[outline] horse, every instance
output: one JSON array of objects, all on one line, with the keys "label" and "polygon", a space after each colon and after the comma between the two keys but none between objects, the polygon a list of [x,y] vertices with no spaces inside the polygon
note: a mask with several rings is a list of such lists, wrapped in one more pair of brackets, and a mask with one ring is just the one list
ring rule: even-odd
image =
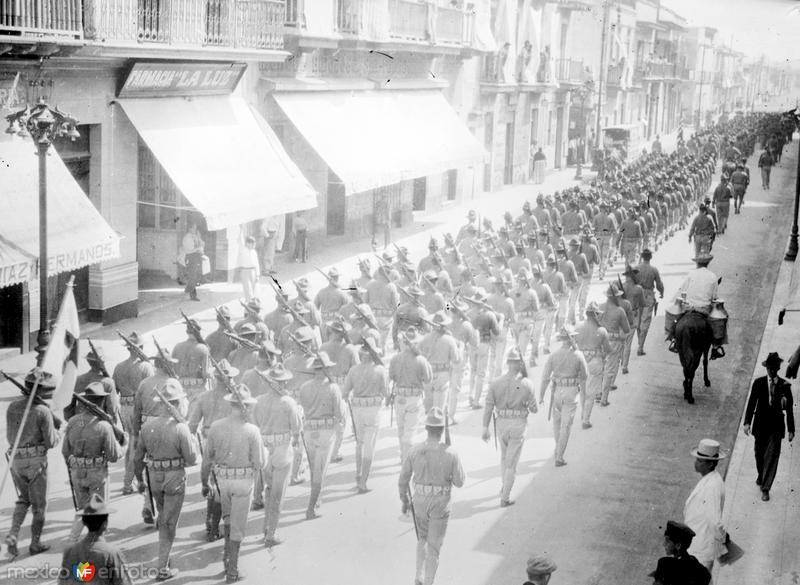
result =
[{"label": "horse", "polygon": [[684,398],[689,404],[695,404],[692,392],[693,380],[702,357],[703,367],[704,383],[707,388],[711,385],[708,376],[708,356],[712,341],[712,332],[705,315],[696,311],[687,311],[680,316],[675,326],[675,337],[677,350],[683,370],[684,378],[683,382]]}]

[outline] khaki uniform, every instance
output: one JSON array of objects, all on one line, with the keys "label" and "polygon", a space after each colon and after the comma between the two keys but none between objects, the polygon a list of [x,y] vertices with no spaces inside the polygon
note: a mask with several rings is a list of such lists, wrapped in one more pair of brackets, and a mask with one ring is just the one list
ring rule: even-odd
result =
[{"label": "khaki uniform", "polygon": [[553,334],[554,329],[559,330],[564,323],[567,315],[569,296],[569,292],[564,274],[552,268],[548,267],[543,273],[543,282],[548,285],[550,289],[557,308],[556,312],[550,315],[545,324],[544,334],[545,342],[545,347],[549,349],[549,344]]},{"label": "khaki uniform", "polygon": [[389,369],[389,378],[393,384],[394,405],[400,446],[400,458],[402,463],[411,447],[416,434],[419,430],[421,420],[425,413],[423,405],[423,387],[432,380],[432,370],[430,364],[426,358],[413,352],[407,347],[391,358]]},{"label": "khaki uniform", "polygon": [[191,404],[197,397],[207,389],[210,369],[209,349],[207,345],[199,343],[192,337],[184,341],[176,344],[172,352],[172,358],[179,360],[175,371]]},{"label": "khaki uniform", "polygon": [[514,308],[514,304],[512,300],[503,294],[497,293],[491,293],[488,297],[486,302],[499,317],[499,333],[490,346],[489,365],[490,365],[489,374],[490,379],[497,377],[502,371],[508,340],[509,330],[513,325],[516,319]]},{"label": "khaki uniform", "polygon": [[631,304],[631,314],[626,316],[628,317],[631,331],[625,336],[622,358],[622,368],[627,370],[629,363],[633,339],[640,326],[642,313],[644,306],[644,295],[642,287],[637,284],[626,283],[622,286],[625,293],[625,299]]},{"label": "khaki uniform", "polygon": [[125,564],[126,562],[121,552],[115,547],[107,543],[103,535],[88,534],[82,540],[67,547],[63,553],[58,580],[58,585],[74,585],[76,581],[73,571],[75,566],[80,563],[88,563],[104,570],[102,574],[97,573],[91,581],[92,585],[132,585],[133,583]]},{"label": "khaki uniform", "polygon": [[392,324],[395,311],[399,304],[399,294],[394,284],[390,283],[382,275],[375,279],[370,281],[366,287],[365,301],[370,307],[374,316],[380,335],[380,341],[379,345],[380,349],[385,349],[386,343],[392,328]]},{"label": "khaki uniform", "polygon": [[478,343],[475,360],[475,365],[472,371],[470,403],[474,405],[479,405],[489,364],[490,357],[493,345],[501,332],[497,317],[492,311],[482,309],[473,319],[472,323],[478,334]]},{"label": "khaki uniform", "polygon": [[131,357],[118,364],[114,370],[112,377],[119,393],[120,407],[120,418],[123,428],[129,435],[131,439],[127,446],[125,456],[125,471],[123,479],[123,486],[130,489],[134,476],[134,465],[135,435],[133,422],[134,418],[134,403],[136,392],[141,382],[155,373],[155,369],[150,362],[142,361],[135,357]]},{"label": "khaki uniform", "polygon": [[332,321],[342,307],[349,303],[349,296],[340,287],[331,284],[319,290],[314,300],[314,303],[320,313],[322,321],[321,328],[321,336],[323,340],[327,340],[328,335],[325,323]]},{"label": "khaki uniform", "polygon": [[612,351],[607,330],[596,324],[592,318],[587,318],[577,329],[576,343],[584,357],[587,365],[587,373],[585,397],[582,406],[582,423],[586,424],[590,423],[590,418],[594,403],[601,399],[603,385],[605,357]]},{"label": "khaki uniform", "polygon": [[236,343],[224,334],[224,329],[221,327],[209,334],[206,338],[206,344],[209,350],[209,356],[218,362],[227,357],[236,347]]},{"label": "khaki uniform", "polygon": [[637,256],[642,243],[643,237],[641,226],[635,219],[627,219],[620,224],[619,235],[621,243],[621,253],[626,263],[632,265],[636,262]]},{"label": "khaki uniform", "polygon": [[[341,388],[347,373],[352,367],[359,363],[359,356],[355,346],[343,341],[330,341],[325,343],[320,347],[320,351],[326,352],[335,365],[328,369],[328,374],[332,377],[334,382]],[[343,411],[343,416],[336,428],[334,443],[332,451],[332,458],[338,457],[349,417],[349,409],[345,408]]]},{"label": "khaki uniform", "polygon": [[579,399],[585,388],[588,370],[584,356],[581,352],[562,348],[554,351],[549,357],[544,366],[542,374],[542,385],[553,384],[552,407],[552,416],[555,444],[555,461],[563,461]]},{"label": "khaki uniform", "polygon": [[[416,561],[416,581],[425,585],[432,585],[438,568],[440,552],[447,529],[451,510],[451,491],[453,486],[462,487],[466,478],[459,456],[449,447],[438,441],[428,440],[423,443],[413,446],[403,463],[399,480],[399,488],[402,499],[411,495],[418,534]],[[414,484],[412,492],[411,488],[412,475]]]},{"label": "khaki uniform", "polygon": [[[516,317],[516,321],[512,327],[513,335],[519,349],[522,359],[526,354],[528,345],[531,343],[537,321],[537,317],[541,311],[538,295],[535,290],[523,285],[512,291],[512,296]],[[531,361],[535,361],[535,356],[538,352],[538,342],[532,349]]]},{"label": "khaki uniform", "polygon": [[[300,352],[299,348],[294,348],[291,352],[284,356],[284,367],[293,373],[293,378],[286,382],[286,388],[290,396],[295,399],[299,406],[301,419],[305,418],[302,407],[299,403],[299,397],[298,392],[301,386],[307,381],[311,380],[314,376],[306,370],[307,357]],[[303,459],[305,451],[302,449],[294,449],[291,479],[292,483],[299,483],[304,472]]]},{"label": "khaki uniform", "polygon": [[439,330],[435,330],[427,334],[420,346],[420,350],[430,364],[432,375],[431,382],[424,387],[424,407],[426,412],[435,406],[444,410],[445,406],[448,402],[452,372],[455,365],[461,358],[455,338],[448,332],[443,333]]},{"label": "khaki uniform", "polygon": [[625,339],[631,330],[628,319],[623,308],[607,301],[600,323],[608,332],[611,349],[606,355],[604,363],[604,376],[601,400],[604,403],[608,401],[608,394],[615,383],[622,357]]},{"label": "khaki uniform", "polygon": [[468,364],[472,368],[475,362],[478,343],[478,334],[470,321],[454,315],[454,320],[450,330],[456,342],[460,358],[453,366],[451,370],[450,392],[448,402],[448,415],[453,418],[457,410],[459,391],[460,393]]},{"label": "khaki uniform", "polygon": [[658,269],[647,262],[643,262],[636,267],[639,271],[638,280],[643,289],[644,301],[638,333],[638,340],[639,350],[643,351],[644,345],[655,311],[656,298],[655,294],[657,290],[663,297],[664,287]]}]

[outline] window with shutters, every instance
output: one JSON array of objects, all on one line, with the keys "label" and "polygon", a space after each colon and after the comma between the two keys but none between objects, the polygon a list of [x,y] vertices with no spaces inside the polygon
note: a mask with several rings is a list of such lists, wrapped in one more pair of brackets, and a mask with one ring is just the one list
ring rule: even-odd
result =
[{"label": "window with shutters", "polygon": [[144,143],[140,141],[138,152],[138,227],[172,231],[178,229],[182,211],[191,207],[149,149]]}]

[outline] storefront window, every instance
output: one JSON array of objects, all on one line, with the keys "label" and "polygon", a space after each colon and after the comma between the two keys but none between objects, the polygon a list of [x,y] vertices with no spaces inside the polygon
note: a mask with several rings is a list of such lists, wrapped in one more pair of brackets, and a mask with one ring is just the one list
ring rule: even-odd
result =
[{"label": "storefront window", "polygon": [[140,141],[138,155],[139,166],[138,179],[138,227],[174,231],[180,227],[181,210],[188,207],[182,195],[146,145]]}]

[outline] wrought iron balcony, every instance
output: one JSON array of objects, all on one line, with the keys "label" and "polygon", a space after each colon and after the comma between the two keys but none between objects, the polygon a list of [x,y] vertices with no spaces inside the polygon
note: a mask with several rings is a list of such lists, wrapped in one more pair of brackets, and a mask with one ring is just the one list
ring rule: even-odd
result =
[{"label": "wrought iron balcony", "polygon": [[278,50],[283,48],[283,27],[286,11],[284,0],[84,0],[86,7],[86,37],[109,44],[158,43],[178,47],[200,47],[207,46],[245,49]]},{"label": "wrought iron balcony", "polygon": [[561,58],[555,60],[555,68],[556,78],[559,83],[583,83],[591,77],[585,69],[584,64],[582,60],[578,60],[566,58]]},{"label": "wrought iron balcony", "polygon": [[36,2],[28,0],[1,0],[0,5],[0,37],[10,36],[42,40],[48,37],[58,37],[72,39],[80,39],[83,35],[83,0],[53,0],[49,2]]},{"label": "wrought iron balcony", "polygon": [[471,45],[473,22],[473,15],[463,9],[447,7],[438,7],[419,0],[389,0],[390,36],[394,39],[415,42],[428,42],[433,44],[450,45]]}]

